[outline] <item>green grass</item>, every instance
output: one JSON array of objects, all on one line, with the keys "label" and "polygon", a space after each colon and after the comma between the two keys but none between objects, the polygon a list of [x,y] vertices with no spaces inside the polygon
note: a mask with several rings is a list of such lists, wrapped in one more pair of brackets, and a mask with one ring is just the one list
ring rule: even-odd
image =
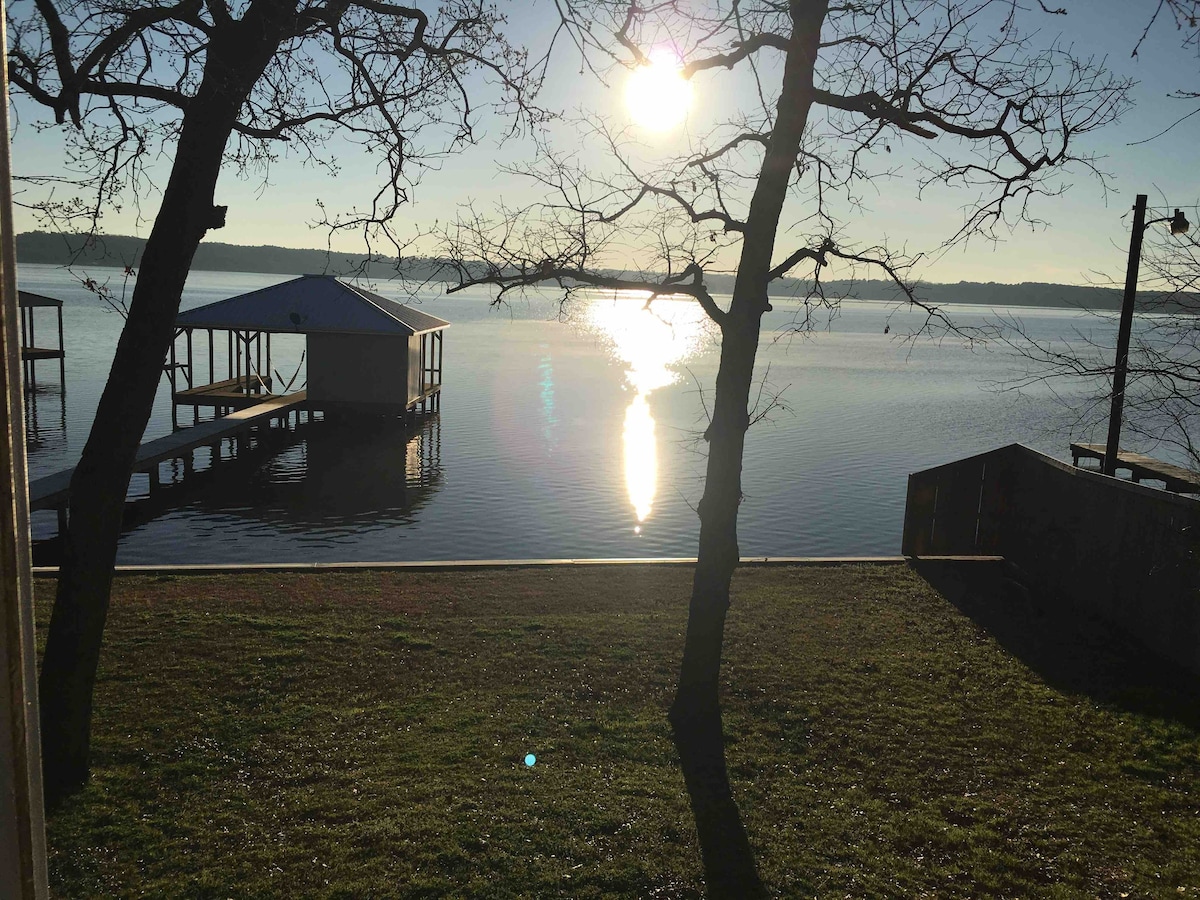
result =
[{"label": "green grass", "polygon": [[[121,579],[117,582],[97,691],[92,784],[49,823],[52,889],[65,897],[698,897],[704,888],[690,810],[664,717],[681,649],[690,573],[679,568],[625,568]],[[1157,670],[1110,633],[1039,609],[992,579],[891,566],[741,571],[728,624],[724,705],[730,776],[764,879],[782,897],[1200,897],[1200,718],[1195,681]],[[41,583],[43,621],[52,585]]]}]

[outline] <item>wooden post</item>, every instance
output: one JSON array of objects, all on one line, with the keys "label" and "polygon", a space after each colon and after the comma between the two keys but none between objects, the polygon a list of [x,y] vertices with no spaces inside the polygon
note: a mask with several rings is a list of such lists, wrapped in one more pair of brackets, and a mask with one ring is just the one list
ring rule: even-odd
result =
[{"label": "wooden post", "polygon": [[176,342],[178,335],[177,331],[173,336],[170,347],[169,358],[169,381],[171,388],[171,399],[170,397],[171,408],[172,430],[175,431],[179,430],[178,417],[178,407],[175,400],[176,386]]},{"label": "wooden post", "polygon": [[444,377],[444,369],[443,365],[444,359],[444,331],[437,331],[437,345],[438,349],[437,358],[437,371],[438,389],[436,410],[440,412],[441,389]]},{"label": "wooden post", "polygon": [[251,333],[248,329],[245,333],[244,343],[245,347],[245,380],[243,390],[243,394],[248,397],[252,392],[253,385],[252,370],[252,350],[253,338]]},{"label": "wooden post", "polygon": [[60,369],[60,384],[63,392],[65,392],[65,354],[64,335],[62,313],[62,304],[60,303],[57,308],[58,342]]},{"label": "wooden post", "polygon": [[26,382],[30,380],[32,363],[30,360],[26,359],[23,350],[30,345],[28,336],[29,324],[27,320],[31,313],[30,308],[19,308],[18,312],[20,323],[20,369]]},{"label": "wooden post", "polygon": [[[189,328],[186,331],[187,357],[187,384],[189,389],[195,387],[194,380],[194,371],[195,367],[194,358],[193,335],[193,329]],[[193,403],[193,425],[199,424],[199,406]]]},{"label": "wooden post", "polygon": [[193,329],[189,328],[185,330],[186,338],[187,360],[186,367],[186,382],[189,389],[194,387],[193,378],[194,364],[192,330]]},{"label": "wooden post", "polygon": [[20,315],[16,274],[15,234],[12,211],[5,11],[0,7],[0,135],[0,233],[0,637],[0,870],[0,895],[18,900],[48,897],[48,891],[35,649],[25,432],[22,412],[21,349],[17,327]]}]

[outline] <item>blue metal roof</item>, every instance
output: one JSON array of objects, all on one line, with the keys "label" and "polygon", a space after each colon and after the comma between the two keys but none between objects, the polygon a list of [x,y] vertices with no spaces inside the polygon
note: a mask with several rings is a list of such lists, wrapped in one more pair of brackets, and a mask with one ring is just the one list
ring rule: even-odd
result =
[{"label": "blue metal roof", "polygon": [[443,329],[451,323],[437,317],[325,275],[306,275],[293,280],[179,313],[176,322],[178,327],[257,331],[279,333],[345,333],[410,335]]}]

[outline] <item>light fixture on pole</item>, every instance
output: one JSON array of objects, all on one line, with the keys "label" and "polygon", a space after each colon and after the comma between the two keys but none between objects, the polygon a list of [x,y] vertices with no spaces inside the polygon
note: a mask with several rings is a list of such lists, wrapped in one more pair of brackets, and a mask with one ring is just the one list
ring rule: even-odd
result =
[{"label": "light fixture on pole", "polygon": [[1144,230],[1150,225],[1162,222],[1169,222],[1171,235],[1185,234],[1191,225],[1180,209],[1175,209],[1173,216],[1166,216],[1146,221],[1147,195],[1140,194],[1136,197],[1125,288],[1119,328],[1114,372],[1109,426],[1106,447],[1102,467],[1103,474],[1113,476],[1116,472],[1128,362],[1128,354]]}]

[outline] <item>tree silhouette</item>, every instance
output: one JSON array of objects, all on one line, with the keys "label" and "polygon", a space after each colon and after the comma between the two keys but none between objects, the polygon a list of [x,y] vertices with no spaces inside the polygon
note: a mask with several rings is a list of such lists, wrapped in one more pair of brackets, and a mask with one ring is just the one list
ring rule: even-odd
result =
[{"label": "tree silhouette", "polygon": [[[1128,350],[1126,383],[1124,387],[1121,447],[1138,442],[1146,449],[1162,446],[1172,448],[1194,471],[1200,471],[1200,327],[1200,241],[1193,230],[1175,235],[1168,227],[1175,207],[1161,206],[1149,210],[1152,225],[1145,230],[1135,306],[1138,315]],[[1010,382],[1009,387],[1020,390],[1039,383],[1052,384],[1063,380],[1085,385],[1083,401],[1074,398],[1072,428],[1094,428],[1106,423],[1110,414],[1116,351],[1116,312],[1092,311],[1093,316],[1109,325],[1099,335],[1090,329],[1078,329],[1070,343],[1047,341],[1030,332],[1018,318],[999,322],[1006,345],[1029,362],[1029,373]],[[1125,273],[1120,278],[1105,282],[1119,288]],[[1188,207],[1188,218],[1195,219],[1195,207]]]},{"label": "tree silhouette", "polygon": [[502,17],[483,0],[446,0],[436,12],[374,0],[181,0],[169,2],[113,0],[37,1],[14,7],[10,25],[10,76],[13,86],[63,125],[74,173],[41,179],[48,187],[82,186],[81,200],[62,202],[49,192],[41,208],[46,215],[95,225],[103,213],[121,202],[144,203],[153,187],[151,161],[164,155],[172,164],[141,262],[127,317],[96,417],[71,483],[70,516],[40,681],[43,758],[47,799],[52,805],[83,786],[87,780],[92,699],[127,484],[171,342],[181,294],[195,250],[207,231],[223,226],[228,210],[213,203],[220,171],[268,166],[281,148],[336,173],[339,141],[360,145],[381,172],[381,187],[360,207],[325,215],[329,228],[354,230],[402,249],[388,226],[426,161],[472,142],[481,106],[513,117],[514,128],[539,117],[529,102],[540,72],[502,33]]},{"label": "tree silhouette", "polygon": [[[625,132],[581,122],[570,151],[553,154],[522,171],[546,189],[543,203],[490,216],[471,209],[444,232],[447,253],[457,264],[459,285],[493,284],[499,297],[527,285],[553,284],[569,294],[589,285],[645,292],[645,303],[667,294],[692,296],[720,328],[720,362],[706,431],[707,463],[696,565],[678,687],[668,715],[694,810],[710,896],[747,897],[765,893],[732,795],[726,769],[719,700],[720,666],[731,579],[739,560],[737,528],[744,446],[760,331],[772,281],[804,273],[813,284],[803,307],[838,302],[822,286],[825,266],[881,271],[934,321],[945,318],[936,307],[922,302],[907,278],[914,255],[893,248],[884,234],[864,242],[866,194],[885,178],[906,183],[920,193],[956,188],[966,213],[936,250],[1033,219],[1032,201],[1064,190],[1064,171],[1096,171],[1094,161],[1074,148],[1079,137],[1115,119],[1125,103],[1126,82],[1107,73],[1102,62],[1076,58],[1064,47],[1019,30],[1027,18],[1040,25],[1055,9],[1027,9],[1015,0],[906,0],[674,3],[558,2],[564,24],[589,66],[600,75],[648,63],[654,45],[668,44],[678,54],[681,75],[704,83],[697,91],[736,105],[726,122],[690,139],[687,153],[653,164]],[[726,306],[707,290],[704,277],[735,257],[735,287]],[[579,162],[589,137],[612,163],[604,174]],[[641,247],[655,250],[632,266],[627,260]],[[797,512],[797,527],[820,527]]]},{"label": "tree silhouette", "polygon": [[[1133,47],[1131,56],[1137,58],[1156,25],[1172,24],[1179,38],[1181,50],[1193,54],[1200,54],[1200,0],[1157,0],[1143,30]],[[1200,71],[1193,71],[1191,85],[1183,85],[1170,96],[1185,101],[1194,101],[1200,98],[1200,84],[1196,84],[1196,76]],[[1192,108],[1155,134],[1148,136],[1145,140],[1152,140],[1165,134],[1182,122],[1200,113],[1200,107],[1190,104]]]},{"label": "tree silhouette", "polygon": [[[1196,328],[1200,311],[1200,243],[1196,224],[1200,211],[1194,202],[1183,210],[1192,227],[1182,234],[1171,226],[1180,198],[1170,199],[1161,193],[1146,215],[1152,225],[1144,231],[1135,312],[1152,314],[1139,316],[1129,347],[1127,380],[1124,391],[1122,432],[1149,449],[1160,446],[1172,448],[1195,470],[1200,472],[1200,329]],[[1017,319],[1000,322],[1007,345],[1030,362],[1029,374],[1010,383],[1017,390],[1036,383],[1075,382],[1094,388],[1074,409],[1073,427],[1094,428],[1108,420],[1116,360],[1116,327],[1113,321],[1111,342],[1089,331],[1079,331],[1070,346],[1038,339]],[[1172,25],[1182,53],[1168,50],[1185,63],[1179,70],[1180,87],[1169,96],[1184,101],[1187,111],[1133,144],[1147,144],[1164,139],[1176,126],[1200,113],[1194,101],[1200,98],[1200,88],[1194,85],[1200,70],[1195,54],[1200,50],[1200,0],[1156,0],[1130,52],[1135,59],[1149,49],[1162,55],[1163,29]],[[1122,290],[1127,272],[1116,269],[1096,276],[1095,284]],[[1117,314],[1096,311],[1098,319],[1117,319]],[[1125,247],[1117,247],[1114,259],[1125,260]]]}]

